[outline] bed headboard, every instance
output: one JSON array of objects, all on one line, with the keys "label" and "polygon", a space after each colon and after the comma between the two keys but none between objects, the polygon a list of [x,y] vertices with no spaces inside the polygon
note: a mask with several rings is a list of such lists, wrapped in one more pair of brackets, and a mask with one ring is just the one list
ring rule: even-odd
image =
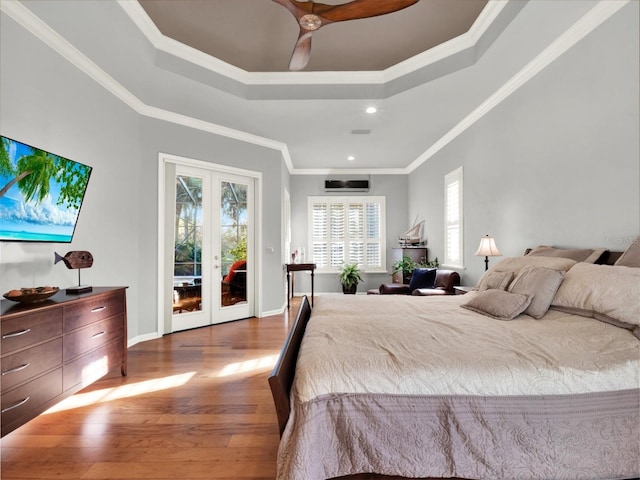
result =
[{"label": "bed headboard", "polygon": [[[598,264],[610,265],[614,265],[616,261],[624,252],[620,251],[612,251],[606,250],[595,263]],[[532,248],[527,248],[524,253],[525,256],[532,251]]]}]

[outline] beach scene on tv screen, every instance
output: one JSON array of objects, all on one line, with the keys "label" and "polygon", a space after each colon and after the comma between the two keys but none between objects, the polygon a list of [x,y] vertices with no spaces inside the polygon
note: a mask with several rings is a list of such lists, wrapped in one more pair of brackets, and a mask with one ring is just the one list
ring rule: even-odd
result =
[{"label": "beach scene on tv screen", "polygon": [[0,241],[35,241],[68,243],[72,239],[91,171],[90,167],[14,140],[0,136]]}]

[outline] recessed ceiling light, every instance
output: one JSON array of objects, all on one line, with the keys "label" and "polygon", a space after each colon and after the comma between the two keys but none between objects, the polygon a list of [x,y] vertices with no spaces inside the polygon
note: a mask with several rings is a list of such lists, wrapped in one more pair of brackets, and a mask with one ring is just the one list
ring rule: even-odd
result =
[{"label": "recessed ceiling light", "polygon": [[347,160],[351,161],[355,160],[355,156],[351,155],[347,157]]},{"label": "recessed ceiling light", "polygon": [[366,113],[372,114],[377,112],[377,108],[373,106],[371,106],[366,109]]}]

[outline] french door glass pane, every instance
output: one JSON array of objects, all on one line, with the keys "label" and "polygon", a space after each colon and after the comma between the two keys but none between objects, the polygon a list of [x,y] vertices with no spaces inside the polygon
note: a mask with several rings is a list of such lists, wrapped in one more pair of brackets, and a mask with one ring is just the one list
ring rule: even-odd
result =
[{"label": "french door glass pane", "polygon": [[176,201],[174,257],[174,287],[173,312],[178,314],[202,309],[202,239],[203,229],[202,206],[202,178],[177,175],[176,180]]},{"label": "french door glass pane", "polygon": [[247,197],[248,191],[247,185],[223,181],[221,182],[220,215],[221,220],[220,225],[222,285],[221,292],[221,306],[227,306],[247,301],[247,244],[248,222]]}]

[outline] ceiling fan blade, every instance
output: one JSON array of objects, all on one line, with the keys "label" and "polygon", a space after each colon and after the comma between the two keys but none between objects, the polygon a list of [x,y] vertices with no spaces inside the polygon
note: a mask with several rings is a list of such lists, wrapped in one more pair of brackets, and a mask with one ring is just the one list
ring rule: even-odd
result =
[{"label": "ceiling fan blade", "polygon": [[290,60],[289,69],[291,71],[298,71],[305,68],[309,61],[311,53],[311,43],[312,33],[301,28],[300,33]]},{"label": "ceiling fan blade", "polygon": [[283,6],[288,10],[297,18],[298,18],[306,13],[306,12],[300,9],[295,3],[290,0],[272,0],[275,2]]},{"label": "ceiling fan blade", "polygon": [[[419,0],[380,0],[373,2],[369,0],[355,0],[348,3],[339,5],[329,6],[323,4],[316,4],[315,13],[324,19],[335,22],[366,18],[392,13],[416,4]],[[318,9],[319,5],[323,7],[332,7],[327,9]]]}]

